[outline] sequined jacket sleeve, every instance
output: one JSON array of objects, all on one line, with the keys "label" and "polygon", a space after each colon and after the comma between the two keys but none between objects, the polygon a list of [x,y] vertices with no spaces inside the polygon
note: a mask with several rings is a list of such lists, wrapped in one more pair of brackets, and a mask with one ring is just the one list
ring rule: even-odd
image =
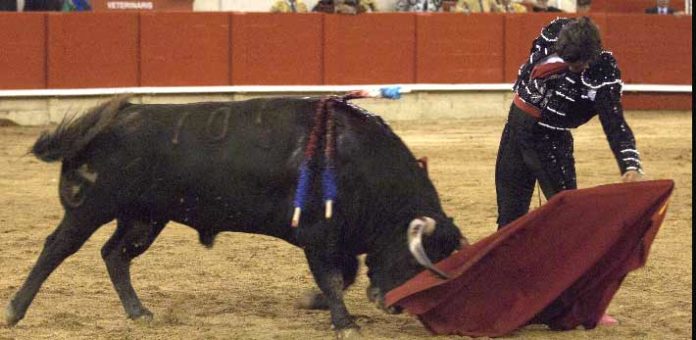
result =
[{"label": "sequined jacket sleeve", "polygon": [[640,157],[636,145],[635,139],[632,131],[624,118],[621,100],[621,89],[622,85],[619,81],[618,83],[603,86],[597,90],[595,105],[595,109],[599,116],[601,124],[606,135],[611,149],[617,161],[619,167],[622,174],[629,170],[634,170],[642,172]]}]

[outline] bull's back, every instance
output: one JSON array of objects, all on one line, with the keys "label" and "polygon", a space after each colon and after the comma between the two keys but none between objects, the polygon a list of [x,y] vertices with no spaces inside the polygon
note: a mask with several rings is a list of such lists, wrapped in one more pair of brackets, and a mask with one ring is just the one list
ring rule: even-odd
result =
[{"label": "bull's back", "polygon": [[193,171],[205,178],[217,173],[226,177],[245,175],[252,175],[258,177],[270,177],[282,170],[294,169],[299,163],[299,159],[293,159],[293,154],[304,145],[309,114],[303,109],[311,110],[311,104],[302,101],[282,99],[259,99],[249,101],[225,103],[212,103],[178,107],[173,107],[166,111],[153,113],[152,120],[164,126],[164,134],[158,135],[158,144],[162,146],[161,155],[174,172],[189,173]]},{"label": "bull's back", "polygon": [[231,229],[244,230],[259,224],[286,224],[286,216],[291,206],[292,194],[313,114],[315,101],[289,98],[272,98],[236,102],[171,105],[132,105],[123,112],[118,126],[121,149],[118,153],[125,158],[141,160],[142,179],[141,192],[137,195],[138,205],[154,206],[158,209],[180,213],[185,212],[188,216],[174,216],[174,220],[196,224],[225,225]]}]

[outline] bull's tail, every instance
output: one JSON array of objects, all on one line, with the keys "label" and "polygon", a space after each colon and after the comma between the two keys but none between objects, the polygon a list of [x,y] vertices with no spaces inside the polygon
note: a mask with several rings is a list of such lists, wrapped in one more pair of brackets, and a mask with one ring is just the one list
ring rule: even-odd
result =
[{"label": "bull's tail", "polygon": [[129,96],[125,95],[121,95],[107,102],[93,108],[84,114],[80,116],[65,117],[53,131],[44,131],[31,148],[31,153],[41,160],[46,162],[50,162],[73,159],[99,134],[112,123],[119,111],[123,108],[129,105]]}]

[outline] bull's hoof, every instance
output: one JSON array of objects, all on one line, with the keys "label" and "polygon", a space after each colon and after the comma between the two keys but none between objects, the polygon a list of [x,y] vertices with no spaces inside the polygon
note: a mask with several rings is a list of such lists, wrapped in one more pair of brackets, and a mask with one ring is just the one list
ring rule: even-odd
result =
[{"label": "bull's hoof", "polygon": [[341,329],[336,331],[336,339],[341,340],[354,340],[363,339],[363,338],[358,328],[344,328],[346,329]]},{"label": "bull's hoof", "polygon": [[369,285],[366,290],[366,295],[369,301],[374,303],[379,300],[383,298],[380,289],[372,286],[373,285]]},{"label": "bull's hoof", "polygon": [[154,318],[152,312],[145,308],[143,308],[143,309],[136,313],[129,315],[129,319],[133,320],[137,322],[148,323],[152,322]]},{"label": "bull's hoof", "polygon": [[22,318],[22,317],[17,314],[11,302],[6,306],[4,315],[5,321],[5,325],[8,327],[12,327],[16,325]]},{"label": "bull's hoof", "polygon": [[306,292],[295,302],[295,307],[299,309],[320,310],[328,310],[329,308],[328,303],[325,297],[322,293],[315,290],[310,291]]}]

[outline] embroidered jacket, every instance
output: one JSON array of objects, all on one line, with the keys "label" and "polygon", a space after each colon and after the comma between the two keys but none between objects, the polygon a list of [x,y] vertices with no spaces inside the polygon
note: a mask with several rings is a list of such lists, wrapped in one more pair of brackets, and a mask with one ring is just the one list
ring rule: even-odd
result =
[{"label": "embroidered jacket", "polygon": [[555,43],[563,26],[575,19],[558,18],[542,29],[540,36],[534,41],[529,58],[519,69],[518,78],[513,88],[517,96],[516,100],[521,100],[524,104],[538,109],[540,115],[538,124],[548,129],[561,130],[568,130],[578,127],[598,115],[602,126],[622,174],[630,169],[643,172],[633,133],[624,118],[621,100],[622,87],[621,74],[614,57],[606,50],[581,73],[570,72],[566,68],[544,77],[535,77],[535,68],[563,61],[555,52]]}]

